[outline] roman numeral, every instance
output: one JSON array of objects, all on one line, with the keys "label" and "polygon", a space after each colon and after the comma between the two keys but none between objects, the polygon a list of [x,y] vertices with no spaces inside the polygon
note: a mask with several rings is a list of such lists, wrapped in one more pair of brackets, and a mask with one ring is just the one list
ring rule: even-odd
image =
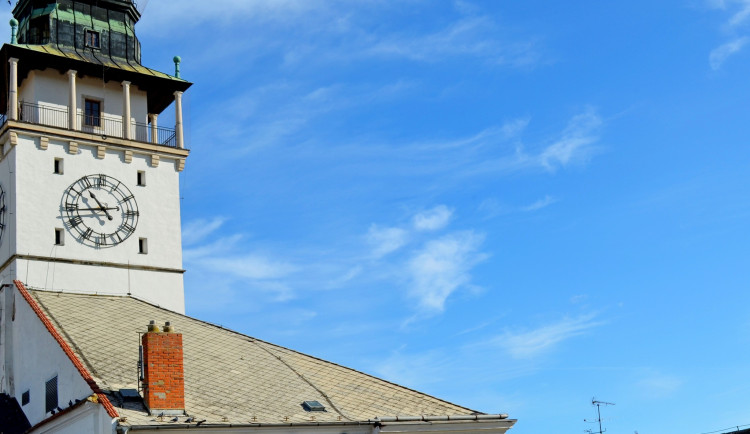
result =
[{"label": "roman numeral", "polygon": [[101,233],[100,232],[99,237],[97,240],[97,245],[106,246],[108,245],[107,240],[107,236],[105,233]]},{"label": "roman numeral", "polygon": [[122,229],[128,234],[132,233],[134,231],[135,227],[132,226],[127,223],[125,223],[122,225]]},{"label": "roman numeral", "polygon": [[83,238],[89,240],[91,239],[93,233],[93,229],[89,228],[87,228],[87,229],[82,235]]},{"label": "roman numeral", "polygon": [[123,198],[120,202],[120,203],[124,203],[134,198],[134,197],[132,194],[128,196]]},{"label": "roman numeral", "polygon": [[91,188],[92,186],[92,184],[88,177],[83,177],[82,179],[81,177],[81,182],[83,185],[85,189]]},{"label": "roman numeral", "polygon": [[133,217],[135,216],[139,216],[139,212],[134,210],[129,210],[125,212],[126,216],[129,216]]},{"label": "roman numeral", "polygon": [[75,216],[68,221],[71,226],[71,227],[75,228],[76,227],[80,224],[82,223],[82,218],[79,216]]},{"label": "roman numeral", "polygon": [[65,206],[65,210],[68,211],[74,211],[78,210],[78,206],[79,207],[77,203],[66,202]]},{"label": "roman numeral", "polygon": [[120,237],[119,232],[115,232],[114,235],[117,239],[118,240],[117,242],[119,243],[123,241],[124,240]]},{"label": "roman numeral", "polygon": [[96,179],[96,186],[99,188],[106,184],[106,175],[100,174],[99,174]]}]

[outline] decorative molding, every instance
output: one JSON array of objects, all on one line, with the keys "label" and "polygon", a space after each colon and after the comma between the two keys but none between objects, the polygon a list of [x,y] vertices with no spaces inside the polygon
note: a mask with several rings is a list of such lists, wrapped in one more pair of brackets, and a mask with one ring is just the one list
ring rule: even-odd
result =
[{"label": "decorative molding", "polygon": [[151,166],[154,167],[158,167],[160,160],[160,156],[156,154],[152,154],[151,157]]},{"label": "decorative molding", "polygon": [[124,153],[124,162],[127,163],[131,163],[132,161],[133,156],[133,152],[130,150],[125,150]]},{"label": "decorative molding", "polygon": [[185,164],[185,159],[183,158],[176,160],[177,170],[178,172],[182,172],[184,170]]},{"label": "decorative molding", "polygon": [[9,137],[11,146],[16,146],[18,142],[18,137],[16,132],[10,132]]},{"label": "decorative molding", "polygon": [[104,159],[105,157],[106,146],[100,145],[98,146],[97,147],[97,153],[96,158],[99,159]]},{"label": "decorative molding", "polygon": [[45,136],[41,136],[43,137],[40,137],[40,149],[43,150],[47,150],[48,148],[49,142],[49,138]]},{"label": "decorative molding", "polygon": [[167,273],[184,274],[186,270],[180,269],[151,266],[98,261],[81,260],[65,258],[30,255],[26,255],[14,254],[0,266],[0,272],[6,268],[15,260],[24,260],[45,262],[69,264],[107,267],[111,268],[126,269],[142,271],[154,271]]},{"label": "decorative molding", "polygon": [[78,152],[78,143],[73,141],[70,141],[69,144],[68,153],[71,154],[77,154]]}]

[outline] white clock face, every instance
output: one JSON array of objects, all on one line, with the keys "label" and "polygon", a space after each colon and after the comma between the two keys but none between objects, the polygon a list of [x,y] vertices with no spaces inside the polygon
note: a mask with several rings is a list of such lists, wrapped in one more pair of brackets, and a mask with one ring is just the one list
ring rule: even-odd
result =
[{"label": "white clock face", "polygon": [[86,175],[79,179],[66,189],[62,198],[62,211],[65,224],[69,232],[85,245],[101,248],[115,246],[127,239],[136,229],[139,216],[136,200],[128,188],[120,181],[110,176],[102,174]]}]

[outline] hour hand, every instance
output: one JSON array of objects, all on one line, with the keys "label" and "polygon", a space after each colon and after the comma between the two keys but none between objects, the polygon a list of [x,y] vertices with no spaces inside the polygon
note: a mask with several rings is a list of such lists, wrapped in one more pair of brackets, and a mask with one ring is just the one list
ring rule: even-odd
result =
[{"label": "hour hand", "polygon": [[109,221],[113,220],[113,218],[108,211],[108,208],[104,207],[101,203],[96,197],[93,192],[89,190],[90,197],[96,201],[97,205],[99,205],[99,210],[103,210]]}]

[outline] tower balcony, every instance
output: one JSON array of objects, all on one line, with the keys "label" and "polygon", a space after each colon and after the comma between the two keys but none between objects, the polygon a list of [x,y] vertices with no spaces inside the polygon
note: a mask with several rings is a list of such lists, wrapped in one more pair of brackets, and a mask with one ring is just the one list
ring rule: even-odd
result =
[{"label": "tower balcony", "polygon": [[[86,114],[80,110],[76,110],[75,123],[71,128],[70,122],[69,108],[53,105],[19,102],[18,122],[20,122],[82,132],[99,136],[103,138],[113,137],[175,148],[178,147],[176,129],[156,126],[149,123],[131,122],[129,127],[130,131],[129,137],[127,136],[122,117],[103,114],[98,115]],[[0,120],[3,125],[8,117],[2,115]]]}]

